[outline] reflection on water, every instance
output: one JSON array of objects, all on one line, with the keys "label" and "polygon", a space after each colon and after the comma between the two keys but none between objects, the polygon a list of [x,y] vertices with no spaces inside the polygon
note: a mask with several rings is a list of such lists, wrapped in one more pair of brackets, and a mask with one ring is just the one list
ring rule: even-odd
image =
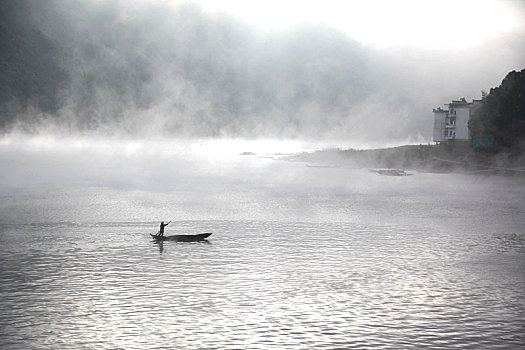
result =
[{"label": "reflection on water", "polygon": [[524,265],[523,234],[516,232],[507,238],[501,250],[501,236],[486,232],[458,232],[407,225],[360,225],[353,223],[325,223],[253,221],[198,221],[179,223],[184,227],[214,227],[213,244],[167,242],[156,244],[151,242],[148,231],[155,223],[12,225],[2,225],[0,316],[2,349],[48,348],[148,349],[159,348],[385,348],[518,348],[522,346],[525,302],[522,292],[525,280],[522,273]]},{"label": "reflection on water", "polygon": [[[34,187],[14,191],[17,177],[7,177],[15,184],[0,193],[0,348],[5,349],[284,349],[376,349],[425,348],[516,349],[524,346],[525,302],[525,246],[523,204],[525,190],[522,182],[440,174],[419,174],[409,177],[373,177],[365,170],[311,168],[297,163],[275,162],[257,171],[240,165],[235,173],[215,167],[213,175],[173,172],[144,174],[137,169],[125,187],[90,187],[98,177],[74,179],[87,185],[66,187],[40,186],[40,177]],[[174,220],[166,234],[193,234],[213,231],[208,243],[152,242],[150,236],[164,219]],[[150,183],[159,185],[148,187],[138,183],[142,174]]]},{"label": "reflection on water", "polygon": [[156,241],[152,241],[152,244],[157,245],[159,249],[159,253],[163,253],[165,244],[206,244],[208,245],[212,243],[207,239],[203,239],[205,240],[201,240],[192,242],[172,242]]}]

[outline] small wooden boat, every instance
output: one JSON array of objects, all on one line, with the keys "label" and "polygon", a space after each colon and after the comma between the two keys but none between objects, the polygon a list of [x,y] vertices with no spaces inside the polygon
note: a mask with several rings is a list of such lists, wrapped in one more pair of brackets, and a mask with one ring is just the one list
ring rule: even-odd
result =
[{"label": "small wooden boat", "polygon": [[410,176],[414,174],[408,173],[407,174],[404,170],[394,169],[369,169],[369,171],[377,173],[381,175],[392,176]]},{"label": "small wooden boat", "polygon": [[207,239],[212,233],[200,233],[202,234],[188,235],[178,235],[164,236],[160,236],[152,234],[150,234],[155,241],[167,241],[188,242],[192,242],[203,241]]}]

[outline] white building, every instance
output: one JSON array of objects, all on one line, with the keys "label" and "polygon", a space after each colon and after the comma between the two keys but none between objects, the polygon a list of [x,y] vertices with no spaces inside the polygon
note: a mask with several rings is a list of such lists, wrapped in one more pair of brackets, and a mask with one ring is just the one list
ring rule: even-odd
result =
[{"label": "white building", "polygon": [[470,139],[468,124],[471,114],[481,106],[481,100],[474,100],[471,102],[467,102],[464,97],[459,100],[453,100],[451,103],[447,104],[448,110],[440,108],[434,109],[434,125],[433,142],[442,142],[450,140],[461,140],[465,141]]}]

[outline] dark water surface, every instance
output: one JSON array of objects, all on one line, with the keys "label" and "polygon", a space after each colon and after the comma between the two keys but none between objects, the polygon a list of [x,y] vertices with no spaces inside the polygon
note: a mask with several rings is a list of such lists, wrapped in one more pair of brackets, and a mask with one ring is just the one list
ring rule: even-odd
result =
[{"label": "dark water surface", "polygon": [[[371,175],[365,170],[315,169],[288,163],[279,166],[293,174],[278,181],[250,181],[247,176],[229,181],[198,181],[198,186],[189,180],[167,190],[96,187],[55,188],[1,191],[0,204],[0,349],[310,349],[448,349],[525,349],[525,247],[524,184],[518,180],[481,178],[457,175],[419,174],[402,179]],[[148,236],[157,230],[160,220],[175,220],[166,230],[167,234],[214,232],[207,243],[154,243]],[[332,172],[329,178],[321,175]]]}]

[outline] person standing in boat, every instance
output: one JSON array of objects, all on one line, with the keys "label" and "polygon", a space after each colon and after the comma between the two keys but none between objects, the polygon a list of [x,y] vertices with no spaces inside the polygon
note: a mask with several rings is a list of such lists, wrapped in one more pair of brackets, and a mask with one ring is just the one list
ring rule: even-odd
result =
[{"label": "person standing in boat", "polygon": [[157,235],[160,236],[164,236],[164,230],[165,226],[168,226],[171,221],[169,221],[169,222],[165,224],[166,223],[162,222],[160,224],[160,229]]}]

